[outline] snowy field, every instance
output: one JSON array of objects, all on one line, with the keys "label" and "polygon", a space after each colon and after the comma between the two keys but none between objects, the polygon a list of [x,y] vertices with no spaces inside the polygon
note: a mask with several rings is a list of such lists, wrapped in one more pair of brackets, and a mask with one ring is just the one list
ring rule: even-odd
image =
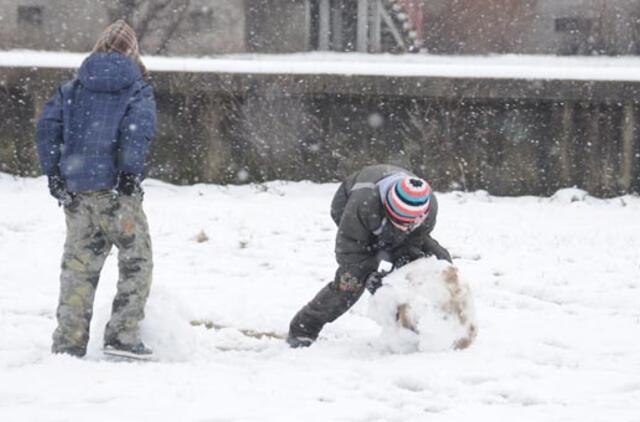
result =
[{"label": "snowy field", "polygon": [[[154,283],[143,328],[144,339],[155,349],[159,362],[121,363],[106,360],[100,353],[102,331],[109,314],[117,273],[114,253],[108,260],[99,285],[88,355],[83,359],[49,355],[50,337],[53,329],[64,231],[63,214],[47,193],[45,178],[23,179],[0,175],[0,421],[476,421],[640,421],[640,199],[636,195],[607,200],[592,199],[575,190],[562,191],[552,198],[496,198],[482,192],[441,194],[439,220],[434,235],[456,255],[455,263],[473,289],[479,328],[478,340],[466,351],[394,354],[379,345],[380,328],[368,315],[368,294],[345,316],[324,330],[319,341],[310,349],[291,350],[279,339],[246,337],[240,330],[256,330],[284,334],[291,316],[334,275],[333,245],[335,229],[327,211],[335,185],[275,182],[264,185],[229,187],[206,185],[179,187],[147,180],[145,204],[154,243],[155,262]],[[222,328],[212,329],[189,324],[195,320],[212,322]],[[196,241],[202,231],[209,241]]]}]

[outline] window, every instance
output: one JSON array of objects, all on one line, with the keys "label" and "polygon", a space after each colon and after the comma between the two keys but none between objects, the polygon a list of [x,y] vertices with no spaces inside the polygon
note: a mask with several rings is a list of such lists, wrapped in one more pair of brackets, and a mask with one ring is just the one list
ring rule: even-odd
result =
[{"label": "window", "polygon": [[592,20],[584,18],[566,17],[562,18],[555,18],[555,32],[576,33],[589,33],[591,29],[592,25]]},{"label": "window", "polygon": [[18,23],[19,25],[26,24],[36,26],[42,26],[43,18],[43,12],[42,7],[38,6],[18,6],[17,12]]}]

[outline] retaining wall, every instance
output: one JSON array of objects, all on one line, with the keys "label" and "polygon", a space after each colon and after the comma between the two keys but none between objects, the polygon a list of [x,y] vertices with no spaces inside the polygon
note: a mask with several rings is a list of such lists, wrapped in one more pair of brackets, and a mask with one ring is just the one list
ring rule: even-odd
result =
[{"label": "retaining wall", "polygon": [[[601,197],[640,191],[639,82],[422,77],[224,73],[155,72],[153,79],[158,103],[159,129],[149,157],[149,176],[180,184],[201,182],[228,183],[258,182],[275,179],[333,181],[368,163],[389,162],[407,166],[432,181],[437,190],[463,189],[468,190],[484,189],[498,195],[549,194],[562,187],[577,186]],[[39,174],[33,137],[36,118],[43,104],[60,81],[71,77],[74,71],[66,69],[4,67],[0,71],[0,171],[29,176]]]}]

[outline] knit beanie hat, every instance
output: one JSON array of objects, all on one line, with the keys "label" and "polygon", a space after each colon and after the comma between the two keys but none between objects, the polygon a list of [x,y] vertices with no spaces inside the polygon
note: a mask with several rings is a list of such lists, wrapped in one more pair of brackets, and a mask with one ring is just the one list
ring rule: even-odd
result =
[{"label": "knit beanie hat", "polygon": [[124,20],[120,19],[109,26],[104,30],[94,47],[93,52],[117,52],[129,57],[136,62],[140,68],[141,72],[144,76],[148,76],[147,70],[141,60],[137,38],[134,30]]},{"label": "knit beanie hat", "polygon": [[425,180],[415,177],[408,176],[403,178],[390,187],[385,197],[384,203],[391,222],[395,225],[404,228],[414,227],[421,223],[428,216],[431,194],[431,189],[429,185]]}]

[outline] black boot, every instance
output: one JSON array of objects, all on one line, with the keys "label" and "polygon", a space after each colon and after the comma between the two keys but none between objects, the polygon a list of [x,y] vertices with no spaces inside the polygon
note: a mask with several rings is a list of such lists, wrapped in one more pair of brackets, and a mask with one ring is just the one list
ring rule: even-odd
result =
[{"label": "black boot", "polygon": [[291,322],[287,342],[293,348],[310,346],[317,338],[321,330],[326,323],[332,322],[345,313],[358,299],[362,295],[363,287],[355,291],[344,291],[336,288],[336,283],[332,282],[327,285],[306,305],[297,313]]},{"label": "black boot", "polygon": [[312,338],[300,336],[293,336],[290,332],[286,340],[290,347],[293,348],[300,348],[309,347],[314,341]]}]

